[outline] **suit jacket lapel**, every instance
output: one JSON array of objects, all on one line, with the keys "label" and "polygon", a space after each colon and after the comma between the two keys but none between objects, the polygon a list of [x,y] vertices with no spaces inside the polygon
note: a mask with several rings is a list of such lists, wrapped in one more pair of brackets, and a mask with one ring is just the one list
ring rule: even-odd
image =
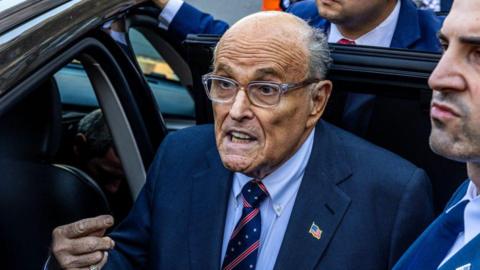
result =
[{"label": "suit jacket lapel", "polygon": [[219,269],[224,229],[228,200],[231,188],[232,177],[232,173],[223,167],[220,157],[216,148],[212,148],[207,154],[206,168],[193,176],[192,180],[191,205],[191,221],[189,235],[190,247],[191,269]]},{"label": "suit jacket lapel", "polygon": [[417,9],[413,1],[407,0],[401,0],[401,5],[397,25],[392,39],[390,47],[395,48],[412,48],[415,42],[421,38],[421,30],[419,25],[419,21]]},{"label": "suit jacket lapel", "polygon": [[[480,254],[479,250],[480,246],[480,235],[478,235],[468,243],[441,266],[438,270],[454,270],[459,269],[464,270],[468,270],[480,269]],[[470,268],[462,269],[461,267],[467,265],[470,264]]]},{"label": "suit jacket lapel", "polygon": [[[314,145],[295,203],[277,260],[274,269],[313,269],[318,262],[335,232],[350,204],[350,198],[336,186],[351,175],[351,170],[348,164],[343,147],[338,138],[330,129],[326,128],[324,122],[316,126]],[[319,240],[308,232],[314,222],[322,232]]]},{"label": "suit jacket lapel", "polygon": [[[439,216],[415,241],[402,256],[392,269],[394,270],[409,269],[412,259],[416,256],[421,245],[425,240],[428,235],[429,235],[431,230],[436,227],[439,220]],[[445,209],[448,209],[460,201],[464,196],[468,187],[468,182],[470,181],[465,181],[462,185],[452,196]],[[444,213],[440,214],[443,215]]]}]

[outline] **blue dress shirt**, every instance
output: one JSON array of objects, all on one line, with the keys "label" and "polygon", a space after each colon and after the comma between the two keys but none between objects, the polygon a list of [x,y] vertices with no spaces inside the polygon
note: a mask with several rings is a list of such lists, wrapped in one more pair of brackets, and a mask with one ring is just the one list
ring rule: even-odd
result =
[{"label": "blue dress shirt", "polygon": [[[262,182],[266,187],[269,193],[269,197],[264,200],[260,206],[260,211],[262,223],[262,229],[260,239],[260,244],[256,268],[262,270],[273,269],[279,252],[297,194],[299,188],[312,150],[314,134],[315,130],[312,131],[303,144],[292,157],[283,164],[271,174],[264,178]],[[229,240],[232,233],[241,216],[243,207],[241,191],[244,185],[249,182],[252,178],[240,173],[235,173],[233,179],[233,183],[228,205],[223,241],[221,262],[225,255]]]}]

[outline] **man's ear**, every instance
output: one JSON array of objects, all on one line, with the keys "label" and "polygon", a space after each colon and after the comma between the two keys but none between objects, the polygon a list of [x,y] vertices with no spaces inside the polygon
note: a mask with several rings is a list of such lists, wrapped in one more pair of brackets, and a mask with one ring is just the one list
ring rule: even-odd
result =
[{"label": "man's ear", "polygon": [[311,89],[311,108],[309,118],[307,122],[307,127],[311,127],[315,125],[323,114],[330,96],[332,89],[332,82],[329,80],[324,80],[312,85],[313,89]]},{"label": "man's ear", "polygon": [[74,139],[73,146],[73,151],[75,155],[78,158],[82,159],[86,156],[87,152],[87,140],[86,136],[82,133],[77,133]]}]

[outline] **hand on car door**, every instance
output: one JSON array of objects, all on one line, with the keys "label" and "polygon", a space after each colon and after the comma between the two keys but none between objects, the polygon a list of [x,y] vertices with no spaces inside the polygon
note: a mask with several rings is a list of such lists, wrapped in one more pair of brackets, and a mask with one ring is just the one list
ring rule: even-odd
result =
[{"label": "hand on car door", "polygon": [[94,218],[85,219],[55,228],[53,232],[52,251],[57,261],[62,269],[102,269],[108,258],[108,251],[114,248],[114,242],[109,236],[104,236],[106,229],[114,225],[114,220],[112,216],[108,215],[102,215]]}]

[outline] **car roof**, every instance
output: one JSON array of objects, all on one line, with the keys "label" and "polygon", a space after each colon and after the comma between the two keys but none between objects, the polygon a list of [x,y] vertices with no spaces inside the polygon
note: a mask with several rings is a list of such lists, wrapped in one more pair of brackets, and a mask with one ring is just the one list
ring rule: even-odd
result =
[{"label": "car roof", "polygon": [[0,33],[3,33],[16,26],[34,17],[63,3],[68,2],[68,0],[53,0],[49,1],[35,0],[2,0],[0,3]]},{"label": "car roof", "polygon": [[37,68],[49,58],[63,49],[81,36],[102,24],[106,20],[135,5],[146,2],[146,0],[55,0],[48,1],[38,0],[8,0],[8,3],[0,5],[0,96],[4,94],[18,82]]}]

